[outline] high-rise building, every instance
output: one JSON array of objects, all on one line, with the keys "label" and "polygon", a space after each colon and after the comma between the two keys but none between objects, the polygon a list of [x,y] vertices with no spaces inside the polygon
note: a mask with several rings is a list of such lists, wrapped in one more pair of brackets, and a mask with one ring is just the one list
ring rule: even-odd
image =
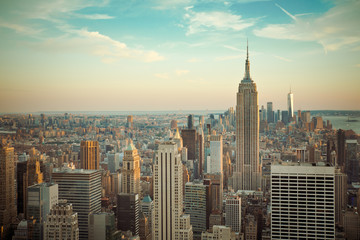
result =
[{"label": "high-rise building", "polygon": [[183,142],[183,146],[187,148],[188,156],[187,155],[188,160],[195,160],[196,158],[196,148],[197,134],[195,129],[182,129],[181,131],[181,135]]},{"label": "high-rise building", "polygon": [[340,128],[337,132],[337,163],[342,169],[344,173],[345,167],[345,160],[346,154],[345,147],[346,139],[345,135],[345,131],[341,129]]},{"label": "high-rise building", "polygon": [[130,230],[131,231],[133,235],[139,235],[139,226],[140,202],[139,195],[136,193],[120,193],[117,197],[117,227],[119,230],[126,231]]},{"label": "high-rise building", "polygon": [[340,168],[336,168],[335,171],[335,224],[338,226],[343,226],[344,214],[347,208],[347,175],[341,172]]},{"label": "high-rise building", "polygon": [[359,182],[359,161],[357,156],[358,148],[358,143],[356,139],[347,140],[346,141],[346,155],[345,170],[348,177],[348,183]]},{"label": "high-rise building", "polygon": [[43,174],[40,169],[39,152],[32,148],[29,153],[30,157],[28,158],[24,158],[25,161],[19,161],[17,164],[17,209],[19,214],[21,213],[25,215],[26,219],[27,209],[26,211],[27,201],[27,188],[32,185],[42,183],[43,181]]},{"label": "high-rise building", "polygon": [[230,227],[218,225],[214,225],[212,231],[213,232],[203,232],[201,235],[201,240],[230,240],[235,239],[235,235],[233,238],[232,233],[232,232]]},{"label": "high-rise building", "polygon": [[193,239],[192,227],[190,223],[190,216],[183,214],[183,167],[176,143],[174,142],[165,142],[160,145],[155,157],[154,168],[154,206],[153,239]]},{"label": "high-rise building", "polygon": [[59,202],[51,208],[50,212],[47,216],[44,225],[44,239],[47,240],[63,240],[61,239],[78,240],[79,238],[78,214],[73,211],[73,206],[65,200],[59,200]]},{"label": "high-rise building", "polygon": [[31,239],[43,239],[43,223],[46,219],[48,213],[49,214],[52,206],[58,204],[58,185],[51,183],[42,183],[28,187],[27,192],[27,219],[36,219],[33,230],[31,234]]},{"label": "high-rise building", "polygon": [[115,217],[114,213],[102,212],[100,213],[91,213],[89,217],[89,239],[92,240],[100,240],[98,239],[109,240],[114,239],[113,236],[116,230],[115,221]]},{"label": "high-rise building", "polygon": [[250,64],[247,50],[247,57],[245,65],[245,75],[239,86],[237,95],[236,116],[236,164],[233,179],[233,186],[235,190],[256,190],[261,187],[261,167],[259,161],[259,119],[258,94],[255,83],[250,76]]},{"label": "high-rise building", "polygon": [[101,211],[101,172],[96,170],[72,169],[67,168],[59,169],[55,168],[52,177],[53,181],[59,185],[59,199],[67,199],[68,203],[72,203],[74,211],[78,213],[79,233],[79,239],[89,239],[88,233],[89,231],[88,220],[90,213],[96,213]]},{"label": "high-rise building", "polygon": [[95,170],[99,169],[100,157],[100,149],[98,141],[81,141],[80,150],[80,154],[81,168],[84,169]]},{"label": "high-rise building", "polygon": [[291,89],[290,87],[290,91],[287,96],[287,108],[289,116],[290,119],[294,117],[293,99],[293,94],[291,90]]},{"label": "high-rise building", "polygon": [[225,207],[225,211],[226,215],[225,220],[225,225],[232,228],[230,229],[235,232],[241,232],[241,198],[238,196],[229,196],[226,200]]},{"label": "high-rise building", "polygon": [[124,153],[122,173],[122,192],[125,193],[132,193],[139,194],[139,197],[141,192],[140,187],[140,157],[138,153],[138,151],[135,147],[131,141]]},{"label": "high-rise building", "polygon": [[14,174],[15,176],[14,159],[14,148],[7,147],[0,144],[0,228],[4,237],[6,238],[11,224],[15,221],[17,215],[16,211],[15,200],[15,179]]},{"label": "high-rise building", "polygon": [[223,203],[223,177],[222,173],[216,172],[218,173],[208,173],[204,174],[204,184],[211,186],[210,187],[210,194],[211,208],[211,212],[216,211],[222,211]]},{"label": "high-rise building", "polygon": [[270,123],[274,123],[274,118],[273,103],[271,102],[267,102],[267,122]]},{"label": "high-rise building", "polygon": [[245,216],[245,224],[244,231],[245,239],[248,240],[255,240],[259,239],[257,237],[258,228],[257,227],[257,221],[253,215],[249,214]]},{"label": "high-rise building", "polygon": [[133,116],[132,115],[128,115],[127,118],[127,127],[131,129],[133,128]]},{"label": "high-rise building", "polygon": [[107,153],[108,163],[108,171],[109,169],[110,173],[114,173],[117,172],[117,171],[120,167],[119,162],[120,164],[120,154],[118,153],[110,152],[112,153]]},{"label": "high-rise building", "polygon": [[207,161],[208,166],[207,167],[207,173],[215,173],[217,172],[222,173],[223,169],[223,150],[222,135],[211,135],[210,138],[210,154],[209,159],[211,161]]},{"label": "high-rise building", "polygon": [[195,115],[192,114],[188,115],[188,129],[194,129],[194,116]]},{"label": "high-rise building", "polygon": [[190,215],[190,222],[192,226],[194,238],[200,238],[202,232],[207,230],[209,225],[209,218],[211,209],[210,208],[210,186],[204,184],[200,181],[186,183],[185,188],[185,199],[184,203],[185,213]]},{"label": "high-rise building", "polygon": [[334,167],[322,165],[314,166],[313,164],[305,163],[288,164],[285,163],[271,166],[271,207],[272,211],[271,218],[271,235],[272,239],[335,239],[335,171]]}]

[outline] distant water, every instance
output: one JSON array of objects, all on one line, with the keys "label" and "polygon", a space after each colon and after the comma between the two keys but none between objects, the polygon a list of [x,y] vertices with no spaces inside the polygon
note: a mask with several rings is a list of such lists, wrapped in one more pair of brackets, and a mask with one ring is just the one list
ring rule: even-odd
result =
[{"label": "distant water", "polygon": [[324,121],[329,120],[330,120],[334,129],[352,130],[358,134],[360,134],[360,117],[351,117],[348,119],[353,120],[358,120],[355,122],[347,122],[348,118],[347,116],[322,116],[322,117]]}]

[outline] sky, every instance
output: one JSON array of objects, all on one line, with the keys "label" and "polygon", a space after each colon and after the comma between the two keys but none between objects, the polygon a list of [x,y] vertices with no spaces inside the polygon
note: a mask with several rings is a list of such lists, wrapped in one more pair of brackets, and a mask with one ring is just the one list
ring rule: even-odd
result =
[{"label": "sky", "polygon": [[275,109],[286,109],[286,100],[290,87],[294,95],[294,110],[360,110],[360,1],[354,0],[228,0],[224,1],[210,0],[111,0],[99,1],[67,0],[1,0],[0,8],[0,112],[87,111],[224,110],[235,106],[238,86],[244,75],[247,38],[249,43],[250,70],[252,78],[257,85],[260,106],[272,101]]}]

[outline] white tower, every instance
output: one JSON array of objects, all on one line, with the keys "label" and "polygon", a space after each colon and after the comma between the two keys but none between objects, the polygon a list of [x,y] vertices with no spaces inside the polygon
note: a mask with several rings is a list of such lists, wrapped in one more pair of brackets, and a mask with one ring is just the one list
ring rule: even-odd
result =
[{"label": "white tower", "polygon": [[287,102],[288,110],[289,118],[293,118],[294,114],[293,103],[293,94],[291,90],[291,89],[290,87],[290,92],[288,94],[287,98]]},{"label": "white tower", "polygon": [[154,206],[153,229],[153,239],[193,239],[192,227],[190,224],[190,215],[183,215],[183,169],[180,155],[178,151],[178,145],[174,142],[165,142],[160,144],[156,156],[154,166]]}]

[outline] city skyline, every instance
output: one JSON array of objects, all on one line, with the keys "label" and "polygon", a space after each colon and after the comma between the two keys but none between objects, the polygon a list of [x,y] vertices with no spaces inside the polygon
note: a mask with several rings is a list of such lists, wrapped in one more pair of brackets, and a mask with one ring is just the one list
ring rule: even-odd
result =
[{"label": "city skyline", "polygon": [[246,57],[246,39],[248,38],[253,71],[252,76],[258,87],[259,97],[259,107],[269,102],[274,102],[274,109],[286,109],[288,89],[290,85],[294,94],[294,109],[323,110],[358,110],[360,83],[356,77],[360,75],[360,63],[358,59],[360,48],[360,33],[358,29],[360,5],[359,1],[270,1],[252,0],[230,1],[203,1],[180,0],[176,1],[119,2],[113,1],[72,1],[56,2],[38,1],[34,4],[26,1],[7,1],[0,3],[0,52],[0,77],[2,86],[0,90],[1,112],[74,111],[136,111],[226,109],[236,105],[236,88],[243,75],[243,61]]}]

